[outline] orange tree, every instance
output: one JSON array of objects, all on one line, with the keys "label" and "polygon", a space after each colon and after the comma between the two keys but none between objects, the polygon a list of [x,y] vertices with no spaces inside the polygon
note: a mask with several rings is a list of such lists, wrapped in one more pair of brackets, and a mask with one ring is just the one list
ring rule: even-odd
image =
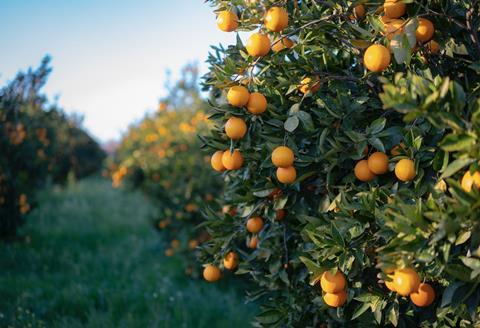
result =
[{"label": "orange tree", "polygon": [[183,69],[181,79],[174,85],[168,88],[168,95],[160,101],[158,111],[145,117],[137,123],[131,126],[123,138],[114,158],[112,175],[113,185],[118,186],[122,184],[142,190],[148,198],[152,200],[157,209],[153,217],[153,223],[164,235],[167,242],[165,253],[168,257],[176,253],[183,254],[189,271],[194,259],[194,251],[199,243],[208,238],[205,231],[195,229],[202,217],[200,210],[206,203],[214,207],[221,189],[220,181],[208,167],[209,157],[204,155],[199,148],[201,143],[196,133],[204,133],[209,129],[205,112],[206,104],[200,97],[198,86],[198,74],[196,66],[188,65]]},{"label": "orange tree", "polygon": [[210,281],[219,280],[221,270],[231,269],[230,260],[235,257],[238,275],[248,275],[259,287],[248,294],[250,299],[261,299],[262,309],[257,318],[257,325],[278,327],[395,326],[470,327],[478,323],[480,294],[479,155],[480,80],[479,1],[408,0],[364,1],[279,1],[209,0],[217,14],[217,27],[226,32],[249,31],[245,45],[239,37],[235,45],[215,48],[208,60],[212,68],[205,78],[205,88],[211,91],[211,119],[216,123],[211,133],[203,138],[204,146],[212,156],[212,169],[222,172],[226,182],[225,202],[235,206],[236,212],[220,215],[208,209],[205,225],[213,238],[203,248],[201,259],[205,265],[205,278]]},{"label": "orange tree", "polygon": [[[63,182],[70,171],[74,171],[76,177],[81,178],[100,169],[102,164],[103,152],[99,146],[87,133],[82,130],[80,125],[64,114],[62,110],[54,106],[49,105],[46,97],[40,92],[48,77],[51,70],[48,65],[49,59],[45,58],[40,67],[36,71],[30,70],[25,73],[19,73],[17,77],[0,90],[0,239],[10,239],[16,237],[16,230],[33,207],[34,203],[35,192],[49,181]],[[75,171],[72,163],[81,163],[86,168],[82,171]],[[75,136],[72,131],[77,131]]]}]

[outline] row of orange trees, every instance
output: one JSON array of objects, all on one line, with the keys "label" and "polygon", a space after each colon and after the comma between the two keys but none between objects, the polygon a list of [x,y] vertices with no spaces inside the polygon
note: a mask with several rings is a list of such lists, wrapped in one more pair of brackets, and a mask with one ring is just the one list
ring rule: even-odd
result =
[{"label": "row of orange trees", "polygon": [[97,171],[101,168],[104,154],[99,146],[81,127],[81,121],[73,116],[68,116],[59,108],[55,105],[49,104],[47,99],[41,92],[51,70],[49,66],[49,59],[46,57],[38,69],[20,73],[10,82],[0,90],[0,238],[5,239],[15,238],[17,229],[25,220],[25,216],[35,207],[35,193],[47,183],[64,183],[69,175],[79,178],[86,176]]},{"label": "row of orange trees", "polygon": [[196,247],[210,237],[205,230],[197,227],[202,221],[201,209],[207,204],[219,211],[218,197],[221,192],[220,180],[209,168],[209,157],[200,150],[201,144],[197,134],[209,131],[206,113],[207,105],[200,95],[197,66],[192,64],[185,67],[178,82],[172,85],[167,84],[168,94],[161,100],[157,111],[147,115],[140,121],[130,126],[124,136],[111,164],[112,182],[115,187],[123,186],[141,190],[152,202],[156,207],[155,212],[152,216],[152,223],[163,235],[165,255],[170,256],[175,254],[185,261],[185,268],[188,274],[197,275],[198,271],[194,269]]},{"label": "row of orange trees", "polygon": [[225,32],[248,31],[245,45],[239,37],[236,44],[218,48],[208,57],[211,68],[204,81],[212,96],[210,119],[215,124],[203,140],[211,156],[212,171],[220,171],[225,180],[225,201],[233,205],[235,210],[225,213],[207,209],[205,226],[212,237],[202,248],[201,260],[205,265],[204,276],[209,282],[220,279],[223,271],[232,270],[253,280],[258,286],[247,295],[263,304],[256,321],[259,327],[357,327],[377,326],[420,327],[472,327],[480,324],[480,170],[480,80],[479,1],[454,0],[319,1],[315,0],[208,0],[218,15],[217,26]]}]

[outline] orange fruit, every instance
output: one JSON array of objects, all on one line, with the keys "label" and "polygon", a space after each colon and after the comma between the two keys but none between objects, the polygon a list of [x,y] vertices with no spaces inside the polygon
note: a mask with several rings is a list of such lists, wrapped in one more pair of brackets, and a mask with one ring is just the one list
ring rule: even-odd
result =
[{"label": "orange fruit", "polygon": [[434,40],[430,40],[426,45],[426,46],[428,50],[431,54],[435,55],[439,53],[441,49],[439,43]]},{"label": "orange fruit", "polygon": [[378,44],[370,45],[365,52],[364,57],[364,64],[367,69],[374,72],[380,72],[386,69],[390,65],[391,59],[391,55],[389,50],[385,46]]},{"label": "orange fruit", "polygon": [[274,149],[271,156],[272,162],[276,167],[289,167],[293,165],[294,161],[294,154],[292,150],[288,147],[284,146],[279,146]]},{"label": "orange fruit", "polygon": [[374,179],[377,176],[372,172],[370,171],[367,160],[361,160],[355,165],[354,172],[354,173],[357,179],[364,182],[368,182]]},{"label": "orange fruit", "polygon": [[276,213],[275,220],[280,221],[281,221],[286,217],[287,213],[288,212],[284,209],[280,209],[276,211]]},{"label": "orange fruit", "polygon": [[198,245],[198,241],[194,239],[191,240],[190,239],[188,245],[189,249],[195,249]]},{"label": "orange fruit", "polygon": [[419,275],[414,269],[410,268],[406,268],[395,271],[394,278],[393,283],[394,281],[396,291],[399,295],[403,296],[407,296],[414,292],[418,291],[419,286],[421,281]]},{"label": "orange fruit", "polygon": [[165,252],[165,256],[170,257],[174,255],[174,253],[173,249],[169,248],[170,249],[166,249]]},{"label": "orange fruit", "polygon": [[417,306],[422,307],[426,307],[432,304],[435,298],[435,292],[431,285],[430,285],[426,283],[421,283],[419,286],[418,291],[416,291],[410,294],[410,298],[413,303]]},{"label": "orange fruit", "polygon": [[389,274],[387,275],[390,280],[385,280],[385,286],[391,291],[396,292],[395,282],[394,281],[394,274]]},{"label": "orange fruit", "polygon": [[231,251],[225,256],[225,257],[223,261],[224,265],[225,268],[229,270],[234,270],[238,265],[238,256],[235,252]]},{"label": "orange fruit", "polygon": [[263,219],[260,217],[253,217],[248,220],[246,225],[247,231],[251,232],[252,233],[257,233],[261,231],[264,225]]},{"label": "orange fruit", "polygon": [[256,115],[260,114],[266,111],[267,107],[267,100],[266,98],[263,94],[256,92],[252,93],[251,92],[247,105],[247,110],[251,113],[255,115]]},{"label": "orange fruit", "polygon": [[398,18],[404,15],[406,11],[406,4],[401,0],[385,0],[384,5],[384,15],[388,17],[389,18]]},{"label": "orange fruit", "polygon": [[287,38],[283,38],[279,40],[277,40],[275,41],[272,46],[272,50],[276,53],[277,53],[285,49],[289,49],[293,47],[294,46],[294,42],[291,39]]},{"label": "orange fruit", "polygon": [[236,170],[241,168],[243,164],[244,159],[241,153],[237,148],[232,154],[229,150],[225,151],[222,156],[222,163],[226,169],[231,170]]},{"label": "orange fruit", "polygon": [[405,145],[402,141],[400,144],[392,148],[390,152],[392,156],[397,156],[401,154],[400,150],[403,149],[405,149]]},{"label": "orange fruit", "polygon": [[220,151],[216,151],[211,157],[211,165],[213,169],[219,172],[221,172],[225,170],[225,168],[222,162],[223,151],[219,150]]},{"label": "orange fruit", "polygon": [[252,236],[248,245],[248,247],[252,249],[256,249],[258,245],[258,238],[255,234],[254,236]]},{"label": "orange fruit", "polygon": [[246,47],[248,54],[254,57],[261,57],[267,55],[270,49],[270,42],[269,37],[265,35],[260,33],[255,33],[250,36],[248,40],[247,39]]},{"label": "orange fruit", "polygon": [[313,79],[309,77],[302,79],[299,89],[303,94],[306,94],[310,92],[313,94],[319,91],[319,90],[321,86],[320,79],[316,77],[312,80]]},{"label": "orange fruit", "polygon": [[385,153],[381,152],[376,152],[369,156],[368,161],[367,160],[369,170],[373,173],[378,175],[387,173],[388,171],[388,167],[389,161],[388,157]]},{"label": "orange fruit", "polygon": [[215,282],[221,279],[221,272],[219,268],[215,266],[208,264],[210,265],[205,266],[203,273],[203,276],[206,281],[211,282]]},{"label": "orange fruit", "polygon": [[344,275],[342,272],[338,271],[334,274],[333,274],[329,271],[325,271],[322,275],[321,277],[320,284],[323,291],[327,293],[337,293],[345,289],[346,284],[346,280]]},{"label": "orange fruit", "polygon": [[277,178],[281,183],[288,184],[295,182],[296,178],[296,169],[292,166],[284,168],[282,167],[278,167],[276,173]]},{"label": "orange fruit", "polygon": [[346,291],[343,290],[337,293],[326,293],[323,295],[323,299],[325,303],[329,306],[334,307],[340,307],[346,302],[347,296]]},{"label": "orange fruit", "polygon": [[466,191],[466,192],[470,192],[474,186],[476,189],[480,189],[480,171],[476,171],[472,176],[468,170],[464,175],[461,181],[461,183],[462,189]]},{"label": "orange fruit", "polygon": [[355,18],[360,19],[364,17],[366,12],[365,7],[361,4],[356,6],[353,9],[353,13],[355,17]]},{"label": "orange fruit", "polygon": [[417,42],[423,43],[427,42],[431,40],[434,34],[435,29],[433,24],[430,20],[423,18],[419,18],[418,21],[418,26],[416,30],[416,36]]},{"label": "orange fruit", "polygon": [[402,181],[406,182],[410,181],[414,179],[416,175],[415,165],[413,161],[409,159],[402,159],[396,164],[395,169],[395,173],[398,179]]},{"label": "orange fruit", "polygon": [[217,25],[219,29],[225,32],[230,32],[235,31],[238,27],[238,16],[234,13],[230,11],[222,11],[218,14],[217,19]]},{"label": "orange fruit", "polygon": [[247,131],[247,126],[245,122],[242,118],[234,117],[232,117],[226,122],[225,127],[225,132],[228,137],[233,140],[238,140],[244,137]]},{"label": "orange fruit", "polygon": [[403,29],[404,21],[400,19],[395,19],[390,21],[384,25],[385,33],[388,39],[392,40],[395,35],[399,35],[403,33],[404,31]]},{"label": "orange fruit", "polygon": [[180,241],[176,239],[175,239],[171,241],[171,247],[174,249],[176,249],[180,247]]},{"label": "orange fruit", "polygon": [[230,105],[237,107],[242,107],[246,105],[248,103],[250,95],[248,89],[243,86],[234,86],[229,89],[229,90],[227,94],[227,100]]},{"label": "orange fruit", "polygon": [[288,25],[288,13],[285,8],[279,7],[271,7],[267,12],[265,16],[264,21],[265,27],[269,30],[273,32],[279,32],[286,28]]}]

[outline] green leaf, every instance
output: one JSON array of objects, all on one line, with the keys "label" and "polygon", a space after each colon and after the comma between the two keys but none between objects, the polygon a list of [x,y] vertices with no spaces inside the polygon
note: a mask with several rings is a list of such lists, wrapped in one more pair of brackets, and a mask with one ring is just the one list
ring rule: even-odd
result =
[{"label": "green leaf", "polygon": [[440,146],[443,150],[450,152],[466,150],[475,145],[477,141],[476,138],[470,135],[466,134],[457,135],[453,134],[449,134],[441,141]]},{"label": "green leaf", "polygon": [[296,130],[299,124],[299,120],[297,116],[291,116],[285,121],[284,126],[285,130],[289,132],[292,132]]},{"label": "green leaf", "polygon": [[440,178],[440,179],[444,179],[453,175],[466,166],[474,162],[474,159],[466,158],[459,158],[448,165],[445,170],[442,174]]},{"label": "green leaf", "polygon": [[370,308],[371,304],[367,302],[365,303],[364,303],[356,309],[353,315],[352,316],[351,320],[353,320],[357,318],[363,314],[366,310]]}]

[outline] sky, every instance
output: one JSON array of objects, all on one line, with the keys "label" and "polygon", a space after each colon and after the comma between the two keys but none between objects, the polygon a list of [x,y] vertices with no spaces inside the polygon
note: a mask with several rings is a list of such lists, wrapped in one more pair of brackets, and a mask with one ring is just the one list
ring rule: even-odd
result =
[{"label": "sky", "polygon": [[167,68],[172,71],[173,77],[188,62],[199,61],[202,73],[206,72],[207,66],[205,62],[211,45],[235,43],[235,33],[223,33],[216,28],[214,10],[202,0],[87,0],[76,1],[60,0],[0,0],[0,86],[14,78],[18,71],[37,66],[45,55],[51,55],[53,71],[44,90],[51,100],[58,96],[58,104],[70,113],[79,113],[85,116],[84,125],[93,136],[103,142],[119,138],[131,122],[142,117],[145,112],[156,108],[160,97],[165,94],[164,85]]}]

